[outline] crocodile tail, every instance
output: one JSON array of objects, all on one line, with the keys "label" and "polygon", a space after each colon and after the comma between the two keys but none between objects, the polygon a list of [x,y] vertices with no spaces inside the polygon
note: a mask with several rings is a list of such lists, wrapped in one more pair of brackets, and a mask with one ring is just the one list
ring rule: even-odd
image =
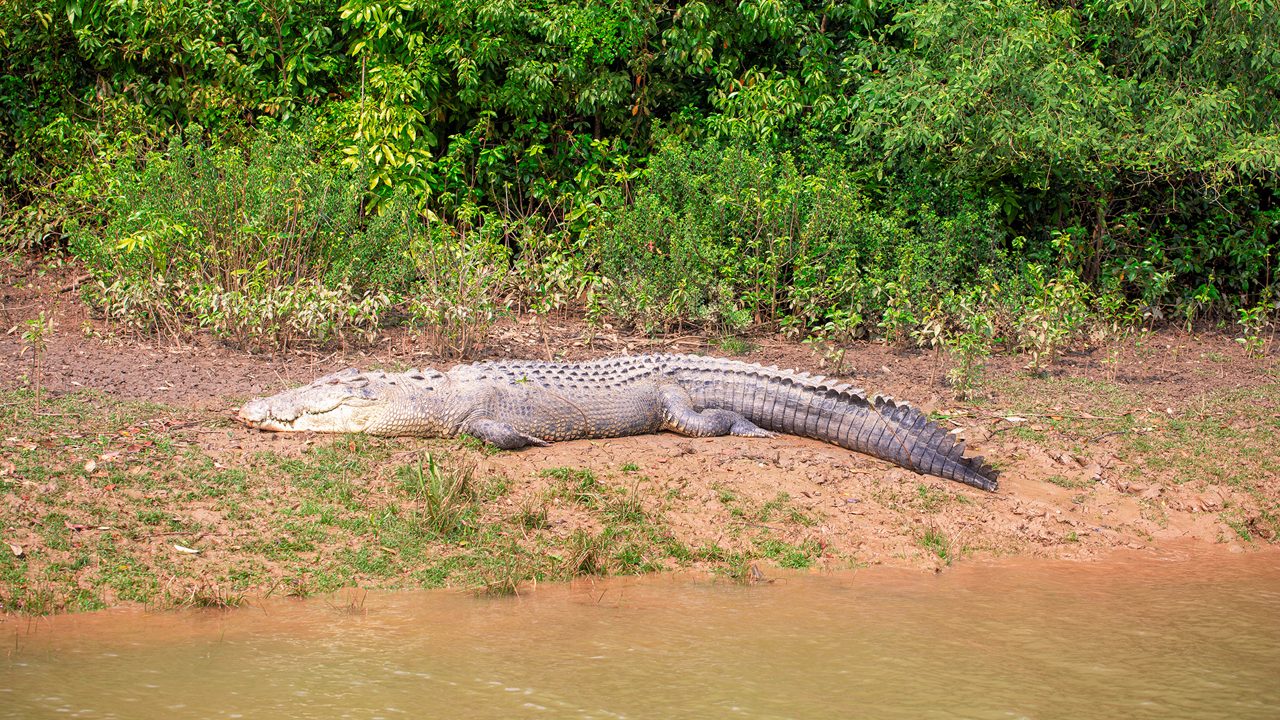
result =
[{"label": "crocodile tail", "polygon": [[[998,472],[980,456],[965,457],[965,442],[956,438],[917,409],[905,403],[898,403],[890,398],[876,397],[866,403],[866,409],[860,412],[874,419],[870,429],[862,430],[862,424],[828,440],[842,446],[860,450],[919,472],[945,478],[988,491],[998,490]],[[874,426],[884,426],[883,432],[877,432]]]},{"label": "crocodile tail", "polygon": [[858,390],[833,387],[806,387],[807,383],[788,383],[782,380],[783,396],[800,402],[794,416],[784,411],[781,431],[828,442],[882,459],[921,473],[945,478],[988,491],[998,490],[998,472],[980,456],[965,457],[965,444],[914,407],[881,395],[868,398]]},{"label": "crocodile tail", "polygon": [[715,367],[694,367],[691,357],[679,357],[686,374],[682,383],[698,406],[736,411],[760,427],[770,430],[820,440],[874,456],[924,474],[937,476],[989,491],[998,489],[998,472],[981,457],[965,457],[965,444],[914,407],[880,395],[869,398],[862,390],[827,378],[723,360]]}]

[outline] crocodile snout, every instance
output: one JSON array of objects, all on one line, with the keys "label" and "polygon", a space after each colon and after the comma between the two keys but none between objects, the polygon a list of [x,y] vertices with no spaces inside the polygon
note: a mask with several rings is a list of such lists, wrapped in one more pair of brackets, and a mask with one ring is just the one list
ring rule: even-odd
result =
[{"label": "crocodile snout", "polygon": [[236,420],[247,426],[262,429],[271,429],[264,426],[265,422],[271,419],[270,405],[266,398],[259,398],[248,401],[240,408],[236,415]]}]

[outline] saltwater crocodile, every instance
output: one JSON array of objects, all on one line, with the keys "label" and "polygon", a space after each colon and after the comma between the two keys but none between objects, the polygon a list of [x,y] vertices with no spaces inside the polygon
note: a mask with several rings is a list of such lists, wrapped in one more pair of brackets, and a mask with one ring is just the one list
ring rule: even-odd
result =
[{"label": "saltwater crocodile", "polygon": [[237,418],[248,426],[271,431],[363,432],[377,435],[451,437],[465,433],[507,450],[569,439],[619,437],[667,430],[698,437],[726,435],[769,438],[775,431],[821,440],[886,460],[918,472],[938,476],[990,491],[997,490],[997,472],[980,457],[964,457],[964,445],[914,407],[885,396],[868,396],[863,390],[824,377],[723,359],[686,355],[649,355],[617,357],[579,363],[504,361],[459,365],[446,373],[428,369],[399,373],[365,372],[349,369],[323,377],[308,385],[244,404]]}]

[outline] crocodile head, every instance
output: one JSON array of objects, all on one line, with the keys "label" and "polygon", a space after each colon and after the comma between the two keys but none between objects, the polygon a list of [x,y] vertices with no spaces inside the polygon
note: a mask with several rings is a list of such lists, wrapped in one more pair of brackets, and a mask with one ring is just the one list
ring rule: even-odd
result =
[{"label": "crocodile head", "polygon": [[319,378],[310,384],[267,397],[250,400],[238,412],[237,419],[247,426],[263,430],[280,431],[362,432],[380,412],[378,395],[369,378],[353,368]]},{"label": "crocodile head", "polygon": [[352,368],[317,379],[310,384],[268,397],[251,400],[238,411],[237,419],[247,426],[268,431],[357,432],[392,434],[412,418],[402,416],[408,404],[402,400],[411,384],[416,391],[425,390],[440,375],[434,372],[389,376],[384,373],[365,373]]}]

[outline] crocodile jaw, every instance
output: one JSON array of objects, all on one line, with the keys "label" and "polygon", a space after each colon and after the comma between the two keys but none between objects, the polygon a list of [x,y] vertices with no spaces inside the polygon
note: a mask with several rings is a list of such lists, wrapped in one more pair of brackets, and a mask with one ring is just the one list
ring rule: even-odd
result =
[{"label": "crocodile jaw", "polygon": [[385,401],[380,400],[378,388],[371,387],[368,379],[350,370],[321,378],[309,385],[286,391],[273,396],[250,400],[237,413],[236,419],[244,425],[261,430],[280,432],[363,432],[385,411]]},{"label": "crocodile jaw", "polygon": [[343,403],[327,409],[318,407],[307,409],[277,402],[280,396],[250,400],[237,413],[237,420],[248,427],[275,432],[325,432],[354,433],[361,432],[371,425],[377,414],[377,408],[368,405],[362,406],[351,403]]}]

